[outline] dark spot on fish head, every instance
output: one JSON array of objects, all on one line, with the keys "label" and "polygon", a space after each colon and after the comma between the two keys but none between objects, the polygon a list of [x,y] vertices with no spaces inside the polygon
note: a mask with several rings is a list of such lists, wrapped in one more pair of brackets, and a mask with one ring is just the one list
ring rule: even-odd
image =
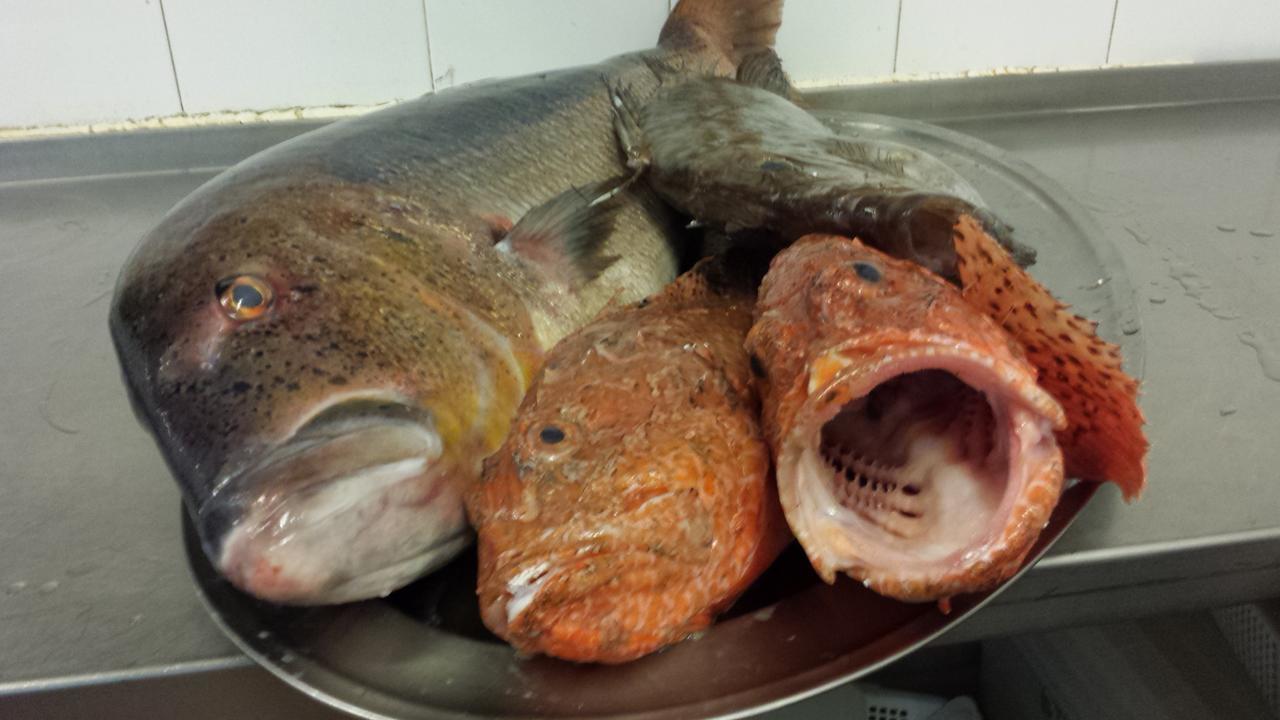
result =
[{"label": "dark spot on fish head", "polygon": [[381,234],[388,239],[399,243],[408,244],[412,244],[413,240],[409,237],[398,231],[393,229],[384,227],[379,229]]}]

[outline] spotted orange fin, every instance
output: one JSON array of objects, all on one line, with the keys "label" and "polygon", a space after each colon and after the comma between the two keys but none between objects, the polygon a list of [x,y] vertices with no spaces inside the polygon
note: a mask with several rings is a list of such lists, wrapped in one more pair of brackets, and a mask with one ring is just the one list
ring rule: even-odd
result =
[{"label": "spotted orange fin", "polygon": [[1040,385],[1061,403],[1069,421],[1066,429],[1058,433],[1068,475],[1084,479],[1115,482],[1128,500],[1137,497],[1145,486],[1147,441],[1142,428],[1145,420],[1137,404],[1138,382],[1123,371],[1120,348],[1096,336],[1096,324],[1075,314],[1019,266],[974,218],[964,215],[955,226],[957,267],[965,299],[975,308],[992,316],[1023,346],[1030,361],[1038,368]]}]

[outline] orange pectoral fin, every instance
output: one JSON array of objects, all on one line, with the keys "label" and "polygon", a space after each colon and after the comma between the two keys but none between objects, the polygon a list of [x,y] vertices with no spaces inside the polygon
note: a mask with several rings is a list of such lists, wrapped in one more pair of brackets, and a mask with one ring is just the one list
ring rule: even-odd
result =
[{"label": "orange pectoral fin", "polygon": [[1145,485],[1148,442],[1142,429],[1145,419],[1137,404],[1138,382],[1123,371],[1120,348],[1096,336],[1096,324],[1076,315],[1012,260],[1006,251],[972,217],[962,216],[955,228],[957,264],[964,297],[970,305],[996,319],[1024,348],[1028,358],[1040,372],[1039,383],[1063,405],[1069,426],[1058,434],[1069,476],[1117,483],[1127,500],[1138,497]]}]

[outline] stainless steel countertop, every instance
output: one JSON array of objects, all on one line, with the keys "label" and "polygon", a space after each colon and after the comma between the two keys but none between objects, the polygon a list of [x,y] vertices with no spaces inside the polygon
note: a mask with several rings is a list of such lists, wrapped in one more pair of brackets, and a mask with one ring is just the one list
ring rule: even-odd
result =
[{"label": "stainless steel countertop", "polygon": [[[931,120],[1011,150],[1066,187],[1093,212],[1121,254],[1138,298],[1145,344],[1145,407],[1152,443],[1149,490],[1139,503],[1128,507],[1107,487],[1048,556],[992,605],[947,637],[953,640],[1216,605],[1280,595],[1280,243],[1280,64],[1111,71],[884,86],[816,95],[815,104]],[[178,492],[153,445],[128,408],[107,334],[106,313],[116,272],[135,243],[169,207],[224,166],[315,124],[165,131],[142,134],[0,142],[0,548],[0,694],[242,666],[246,662],[207,618],[190,580],[181,546]]]}]

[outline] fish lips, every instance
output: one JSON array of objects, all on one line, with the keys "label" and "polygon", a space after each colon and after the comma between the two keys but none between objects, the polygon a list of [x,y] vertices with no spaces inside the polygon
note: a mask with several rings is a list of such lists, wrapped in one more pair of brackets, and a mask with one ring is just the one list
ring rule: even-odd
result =
[{"label": "fish lips", "polygon": [[[708,624],[713,613],[701,600],[698,567],[639,547],[601,547],[589,544],[578,547],[559,547],[551,551],[526,553],[527,560],[500,573],[505,579],[498,592],[492,592],[497,584],[481,584],[481,616],[489,628],[524,652],[541,653],[579,662],[617,663],[633,659],[678,640]],[[655,624],[648,610],[660,606],[666,610],[663,622]]]},{"label": "fish lips", "polygon": [[400,403],[359,399],[342,401],[321,411],[283,442],[260,456],[252,465],[225,475],[195,513],[204,549],[231,583],[256,597],[283,604],[331,604],[385,595],[449,560],[471,541],[454,468],[429,412]]}]

